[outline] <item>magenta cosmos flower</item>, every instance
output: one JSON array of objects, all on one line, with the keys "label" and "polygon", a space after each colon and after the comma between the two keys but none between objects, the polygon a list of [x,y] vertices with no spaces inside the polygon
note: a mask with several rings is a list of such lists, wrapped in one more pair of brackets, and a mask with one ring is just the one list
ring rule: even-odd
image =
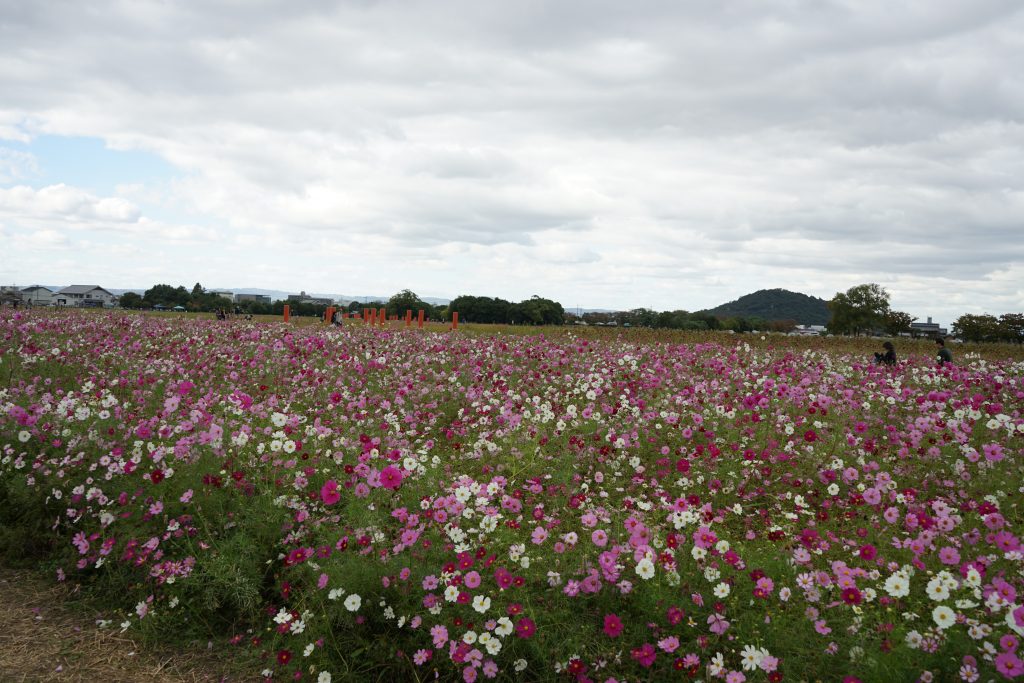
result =
[{"label": "magenta cosmos flower", "polygon": [[623,630],[623,625],[621,620],[616,614],[607,614],[604,618],[604,625],[603,630],[606,635],[613,638],[619,636]]},{"label": "magenta cosmos flower", "polygon": [[382,487],[395,490],[401,486],[403,476],[400,470],[393,466],[389,465],[382,470],[380,474],[380,482]]},{"label": "magenta cosmos flower", "polygon": [[329,480],[322,486],[320,493],[323,503],[328,506],[336,504],[340,499],[340,495],[337,482],[333,480]]}]

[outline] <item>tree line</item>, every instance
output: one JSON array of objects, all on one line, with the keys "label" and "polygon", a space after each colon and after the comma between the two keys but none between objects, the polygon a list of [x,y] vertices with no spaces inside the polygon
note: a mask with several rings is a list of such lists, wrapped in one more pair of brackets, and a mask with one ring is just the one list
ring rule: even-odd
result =
[{"label": "tree line", "polygon": [[[832,316],[827,328],[830,333],[852,335],[884,333],[893,336],[917,333],[911,324],[918,319],[908,313],[891,309],[889,292],[876,283],[865,283],[836,294],[828,304]],[[1001,342],[1024,343],[1024,313],[1005,313],[998,317],[988,314],[977,315],[965,313],[952,323],[950,332],[955,336],[965,341],[976,342]]]},{"label": "tree line", "polygon": [[[587,312],[578,316],[566,311],[558,302],[535,295],[518,303],[494,297],[459,295],[447,305],[432,305],[407,288],[385,301],[353,301],[339,307],[357,317],[365,309],[385,309],[388,316],[404,317],[406,311],[424,311],[427,320],[449,321],[454,310],[463,322],[492,324],[545,325],[579,324],[685,330],[731,330],[737,332],[764,331],[789,332],[797,327],[794,319],[770,320],[754,316],[721,316],[709,311],[656,311],[644,308],[613,312]],[[884,334],[894,336],[916,334],[912,324],[918,318],[891,308],[889,293],[877,283],[865,283],[836,294],[828,303],[831,318],[826,328],[829,333],[841,335]],[[282,315],[285,303],[289,305],[291,314],[298,316],[323,316],[328,305],[308,302],[260,301],[231,302],[196,283],[191,290],[166,284],[155,285],[141,294],[127,292],[120,297],[122,308],[143,309],[180,307],[195,312],[231,311],[249,314]],[[1005,313],[999,316],[967,314],[961,316],[951,325],[951,334],[966,341],[980,341],[1024,343],[1024,313]]]}]

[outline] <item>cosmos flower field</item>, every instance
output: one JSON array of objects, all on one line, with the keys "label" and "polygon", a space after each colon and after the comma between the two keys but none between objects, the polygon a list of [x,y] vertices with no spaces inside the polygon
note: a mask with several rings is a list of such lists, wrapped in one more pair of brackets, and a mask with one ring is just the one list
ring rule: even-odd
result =
[{"label": "cosmos flower field", "polygon": [[0,543],[6,553],[36,553],[58,578],[107,597],[110,627],[166,641],[213,637],[228,657],[242,650],[259,658],[254,677],[278,681],[445,680],[600,681],[1005,680],[1024,676],[1024,516],[1024,353],[960,354],[957,365],[937,368],[931,354],[909,352],[897,368],[874,367],[866,350],[843,340],[579,333],[498,334],[208,320],[170,316],[2,310],[0,319]]}]

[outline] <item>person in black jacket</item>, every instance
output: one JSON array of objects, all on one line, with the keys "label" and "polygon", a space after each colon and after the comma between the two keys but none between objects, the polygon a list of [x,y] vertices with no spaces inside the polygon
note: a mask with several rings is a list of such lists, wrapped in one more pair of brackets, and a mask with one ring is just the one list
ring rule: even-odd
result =
[{"label": "person in black jacket", "polygon": [[891,366],[896,364],[897,360],[893,344],[889,341],[883,342],[883,348],[886,350],[884,354],[876,352],[874,355],[876,363],[880,364],[889,365]]}]

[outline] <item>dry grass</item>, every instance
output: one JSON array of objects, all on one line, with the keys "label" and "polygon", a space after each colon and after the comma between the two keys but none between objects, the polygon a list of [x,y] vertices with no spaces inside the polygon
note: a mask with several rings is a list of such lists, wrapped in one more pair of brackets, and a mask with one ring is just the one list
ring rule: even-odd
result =
[{"label": "dry grass", "polygon": [[112,683],[206,683],[247,680],[243,675],[229,672],[232,664],[204,650],[193,652],[160,652],[150,648],[141,648],[116,628],[100,629],[84,610],[76,606],[72,588],[48,582],[32,572],[0,568],[0,679],[3,683],[57,681],[65,682],[82,681]]}]

